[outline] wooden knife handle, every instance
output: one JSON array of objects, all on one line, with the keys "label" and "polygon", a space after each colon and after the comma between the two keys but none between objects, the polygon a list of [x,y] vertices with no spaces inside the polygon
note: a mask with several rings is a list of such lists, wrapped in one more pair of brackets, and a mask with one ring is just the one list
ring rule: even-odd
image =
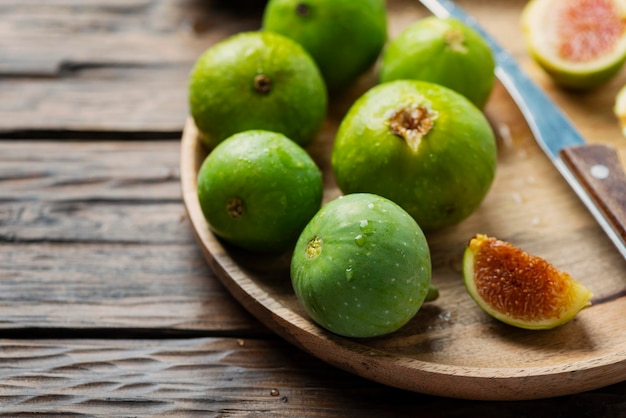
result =
[{"label": "wooden knife handle", "polygon": [[620,163],[618,155],[615,149],[609,146],[600,144],[585,145],[565,148],[559,153],[562,159],[596,203],[597,207],[603,212],[607,220],[612,224],[613,228],[623,241],[626,241],[626,175]]}]

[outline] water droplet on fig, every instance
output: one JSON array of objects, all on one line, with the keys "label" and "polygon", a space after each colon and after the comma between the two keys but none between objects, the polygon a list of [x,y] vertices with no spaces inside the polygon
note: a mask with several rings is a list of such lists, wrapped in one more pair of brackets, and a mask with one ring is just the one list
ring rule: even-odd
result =
[{"label": "water droplet on fig", "polygon": [[369,235],[373,234],[374,231],[373,226],[368,220],[364,219],[365,220],[361,220],[359,225],[361,230],[365,235]]},{"label": "water droplet on fig", "polygon": [[355,239],[356,244],[361,247],[366,244],[366,238],[364,235],[360,234],[356,236]]}]

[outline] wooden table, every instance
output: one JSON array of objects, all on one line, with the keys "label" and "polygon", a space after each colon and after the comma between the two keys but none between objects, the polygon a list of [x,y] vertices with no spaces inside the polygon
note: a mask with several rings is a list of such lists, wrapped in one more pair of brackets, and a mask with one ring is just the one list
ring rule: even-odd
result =
[{"label": "wooden table", "polygon": [[[209,268],[196,244],[181,198],[179,157],[181,131],[188,115],[186,81],[193,62],[205,48],[232,33],[259,28],[263,2],[192,0],[1,0],[0,15],[0,412],[5,416],[29,415],[132,416],[219,416],[242,415],[295,416],[481,416],[626,416],[626,382],[583,393],[535,401],[489,402],[441,398],[394,389],[339,370],[295,348],[265,328],[233,299]],[[624,72],[609,84],[587,94],[573,94],[557,89],[527,57],[517,22],[524,0],[460,0],[515,56],[575,122],[586,136],[598,135],[617,146],[624,161],[626,146],[610,108],[617,89],[626,83]],[[427,12],[415,1],[388,0],[393,20],[390,36]]]}]

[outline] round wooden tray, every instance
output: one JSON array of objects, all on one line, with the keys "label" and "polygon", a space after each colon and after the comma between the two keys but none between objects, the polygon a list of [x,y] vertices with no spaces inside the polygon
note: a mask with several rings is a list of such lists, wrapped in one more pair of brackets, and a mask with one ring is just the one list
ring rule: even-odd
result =
[{"label": "round wooden tray", "polygon": [[[200,209],[196,193],[196,174],[207,153],[200,142],[193,122],[188,120],[182,137],[181,174],[183,198],[196,237],[206,259],[225,286],[244,307],[269,328],[296,346],[337,367],[375,381],[402,389],[441,396],[489,400],[508,400],[550,397],[589,390],[621,381],[626,377],[626,334],[622,325],[626,315],[625,264],[540,153],[530,144],[520,143],[512,147],[500,137],[500,165],[497,179],[480,210],[460,225],[428,236],[433,262],[433,281],[440,289],[440,299],[423,306],[412,321],[393,335],[365,340],[343,338],[323,330],[310,320],[295,298],[289,276],[290,253],[274,257],[248,254],[225,245],[211,233]],[[478,231],[511,241],[533,253],[555,261],[575,276],[594,274],[580,279],[595,293],[594,304],[565,325],[550,331],[527,331],[508,326],[490,318],[476,306],[465,291],[460,272],[461,255],[467,240]],[[325,202],[340,195],[332,177],[328,155],[338,120],[339,116],[328,122],[309,151],[325,174]],[[495,118],[492,122],[497,126],[518,124],[519,115]],[[520,181],[520,170],[533,173],[534,180]],[[496,113],[509,114],[505,105]],[[542,175],[547,178],[545,183],[535,179]],[[530,142],[522,127],[523,139]]]}]

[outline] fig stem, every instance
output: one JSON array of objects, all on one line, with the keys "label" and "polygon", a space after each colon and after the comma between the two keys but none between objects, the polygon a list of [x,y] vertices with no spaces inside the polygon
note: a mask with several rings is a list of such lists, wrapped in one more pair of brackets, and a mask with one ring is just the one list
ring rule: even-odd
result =
[{"label": "fig stem", "polygon": [[437,287],[431,284],[429,284],[429,286],[427,294],[425,300],[425,302],[431,302],[436,300],[439,296],[439,291]]}]

